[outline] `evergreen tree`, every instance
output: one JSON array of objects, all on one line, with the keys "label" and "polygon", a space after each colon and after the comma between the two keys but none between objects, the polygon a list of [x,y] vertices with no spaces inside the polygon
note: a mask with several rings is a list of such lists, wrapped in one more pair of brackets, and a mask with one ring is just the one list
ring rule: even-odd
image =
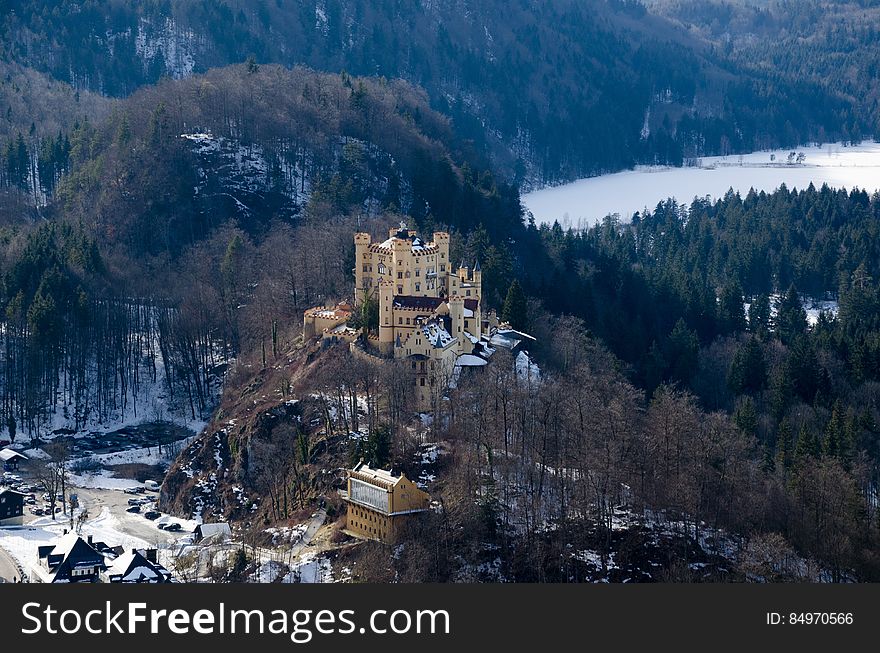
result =
[{"label": "evergreen tree", "polygon": [[723,334],[737,333],[745,330],[746,326],[742,289],[739,283],[735,280],[729,282],[723,287],[718,308],[718,324],[719,332]]},{"label": "evergreen tree", "polygon": [[795,463],[800,464],[809,458],[818,458],[820,454],[820,445],[814,433],[804,424],[801,428],[798,437],[793,458]]},{"label": "evergreen tree", "polygon": [[502,320],[510,323],[513,328],[523,330],[527,329],[528,325],[528,309],[526,296],[518,280],[514,279],[507,292],[502,311]]},{"label": "evergreen tree", "polygon": [[776,441],[776,447],[775,464],[777,469],[788,469],[792,463],[791,440],[791,429],[787,420],[782,420],[777,430]]},{"label": "evergreen tree", "polygon": [[784,343],[789,344],[807,331],[807,317],[796,288],[792,284],[783,298],[779,300],[777,305],[776,328],[778,335]]},{"label": "evergreen tree", "polygon": [[766,294],[761,294],[754,299],[749,305],[748,316],[749,329],[752,333],[761,338],[765,337],[769,331],[771,323],[771,314],[769,298]]},{"label": "evergreen tree", "polygon": [[688,329],[683,318],[680,318],[667,338],[663,348],[662,358],[664,366],[664,381],[677,382],[687,385],[698,370],[699,341],[696,333]]},{"label": "evergreen tree", "polygon": [[738,349],[731,364],[728,376],[728,383],[730,388],[735,394],[760,392],[767,384],[767,373],[763,349],[757,338],[753,336],[747,340],[745,344]]},{"label": "evergreen tree", "polygon": [[743,433],[753,437],[757,436],[758,421],[756,408],[753,399],[747,396],[739,402],[734,413],[734,421],[737,426]]},{"label": "evergreen tree", "polygon": [[368,463],[372,467],[384,467],[389,462],[390,456],[391,440],[390,429],[384,425],[378,425],[368,437],[366,445],[365,457]]}]

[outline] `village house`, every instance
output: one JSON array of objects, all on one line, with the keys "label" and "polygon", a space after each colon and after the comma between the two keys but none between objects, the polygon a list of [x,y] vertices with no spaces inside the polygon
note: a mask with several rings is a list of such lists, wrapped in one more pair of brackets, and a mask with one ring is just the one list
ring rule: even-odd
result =
[{"label": "village house", "polygon": [[39,564],[33,567],[31,576],[36,582],[55,583],[100,582],[102,573],[107,570],[106,556],[115,557],[122,552],[121,547],[112,548],[101,542],[93,542],[92,535],[85,539],[74,533],[66,533],[53,544],[38,547]]},{"label": "village house", "polygon": [[347,472],[347,491],[342,494],[347,506],[346,531],[353,536],[389,543],[394,543],[407,521],[430,509],[430,497],[402,474],[379,469],[373,469],[363,462]]},{"label": "village house", "polygon": [[22,525],[24,512],[23,508],[26,495],[20,492],[7,488],[0,488],[0,527],[7,526]]},{"label": "village house", "polygon": [[139,583],[157,584],[174,582],[171,572],[158,562],[157,549],[152,548],[143,550],[133,549],[116,557],[101,575],[103,582],[128,584]]},{"label": "village house", "polygon": [[214,544],[228,541],[232,539],[232,533],[229,523],[225,522],[217,522],[215,523],[203,523],[198,525],[194,531],[194,542],[199,543],[201,542]]},{"label": "village house", "polygon": [[0,451],[0,463],[5,471],[16,471],[20,462],[28,460],[28,458],[22,454],[11,449],[5,448]]}]

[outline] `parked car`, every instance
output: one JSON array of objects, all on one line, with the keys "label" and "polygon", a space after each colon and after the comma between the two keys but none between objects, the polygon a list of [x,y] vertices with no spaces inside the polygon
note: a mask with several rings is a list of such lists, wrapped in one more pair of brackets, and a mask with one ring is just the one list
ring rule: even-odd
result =
[{"label": "parked car", "polygon": [[168,525],[167,523],[163,522],[157,524],[157,528],[161,530],[165,530]]},{"label": "parked car", "polygon": [[137,488],[129,487],[130,488],[125,488],[124,487],[123,492],[127,494],[137,494],[139,493]]},{"label": "parked car", "polygon": [[136,504],[129,506],[126,510],[126,512],[133,513],[140,513],[140,506]]},{"label": "parked car", "polygon": [[160,487],[158,483],[152,480],[146,480],[144,485],[147,490],[153,491],[157,491],[161,488]]},{"label": "parked car", "polygon": [[176,532],[181,531],[182,527],[180,523],[174,522],[173,523],[169,523],[165,528],[166,531],[172,532]]},{"label": "parked car", "polygon": [[151,510],[146,512],[145,512],[143,516],[148,519],[150,520],[154,520],[161,516],[161,513],[157,511]]},{"label": "parked car", "polygon": [[44,514],[44,510],[42,508],[38,507],[32,507],[29,509],[32,515],[40,516]]},{"label": "parked car", "polygon": [[130,498],[132,499],[128,499],[128,505],[131,506],[138,506],[141,504],[141,500],[137,498]]}]

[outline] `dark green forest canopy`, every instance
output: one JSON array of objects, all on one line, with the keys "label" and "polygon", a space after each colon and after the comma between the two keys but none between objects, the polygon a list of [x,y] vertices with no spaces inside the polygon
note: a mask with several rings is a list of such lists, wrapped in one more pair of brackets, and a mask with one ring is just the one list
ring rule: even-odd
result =
[{"label": "dark green forest canopy", "polygon": [[[858,378],[880,379],[877,340],[880,258],[880,196],[827,188],[790,191],[785,186],[771,194],[751,192],[744,197],[732,192],[716,202],[697,200],[688,208],[669,200],[645,215],[636,215],[631,224],[620,224],[611,219],[585,232],[564,231],[557,225],[530,228],[524,247],[529,264],[522,269],[530,294],[541,297],[551,311],[575,314],[620,357],[634,366],[635,377],[649,389],[662,380],[690,381],[695,372],[697,343],[707,346],[718,338],[748,330],[763,335],[769,319],[754,309],[747,322],[743,303],[764,304],[768,314],[771,294],[783,296],[796,290],[795,298],[840,298],[839,318],[820,321],[811,334],[843,360]],[[807,329],[805,321],[799,329],[781,321],[786,312],[782,301],[775,332],[790,344]],[[677,366],[679,357],[689,351],[694,363],[685,374]]]}]

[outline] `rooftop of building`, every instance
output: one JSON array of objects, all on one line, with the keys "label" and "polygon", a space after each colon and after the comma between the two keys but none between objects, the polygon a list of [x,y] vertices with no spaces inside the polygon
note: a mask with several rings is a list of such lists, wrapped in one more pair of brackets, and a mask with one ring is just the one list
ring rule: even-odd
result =
[{"label": "rooftop of building", "polygon": [[405,295],[396,295],[393,299],[393,308],[410,309],[428,311],[432,312],[445,302],[444,298],[437,297],[413,296]]},{"label": "rooftop of building", "polygon": [[367,463],[361,462],[351,470],[354,473],[362,480],[366,480],[383,487],[396,485],[402,478],[401,474],[394,474],[392,471],[374,468],[370,467]]}]

